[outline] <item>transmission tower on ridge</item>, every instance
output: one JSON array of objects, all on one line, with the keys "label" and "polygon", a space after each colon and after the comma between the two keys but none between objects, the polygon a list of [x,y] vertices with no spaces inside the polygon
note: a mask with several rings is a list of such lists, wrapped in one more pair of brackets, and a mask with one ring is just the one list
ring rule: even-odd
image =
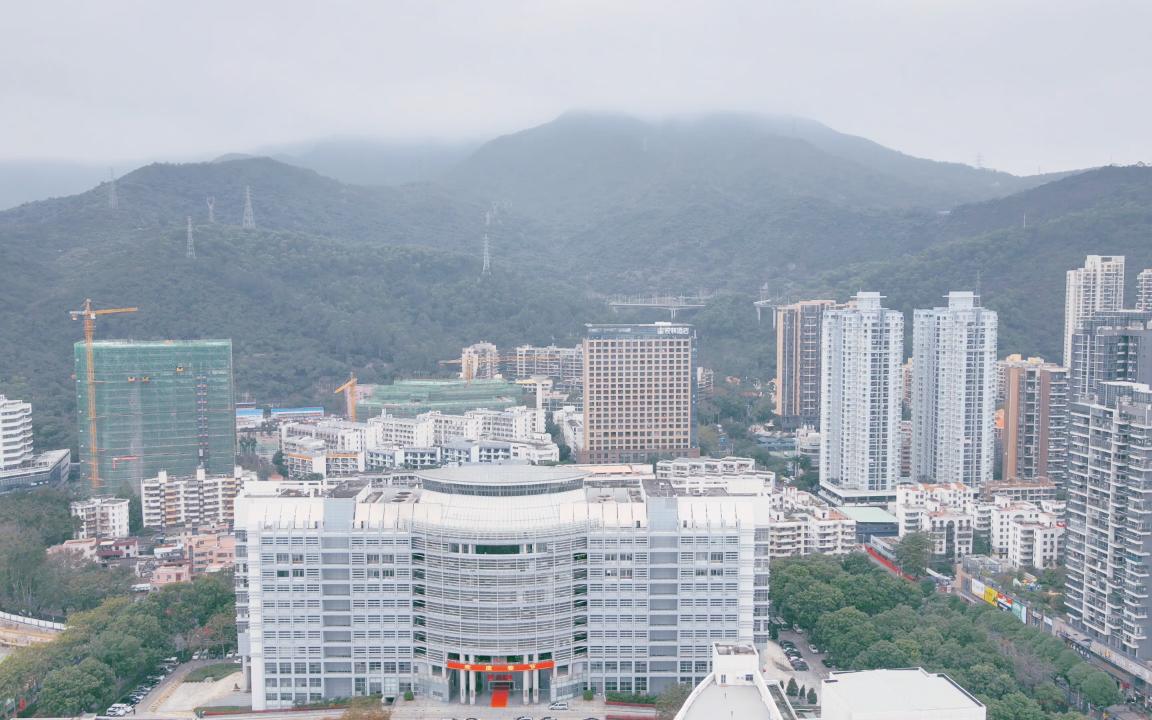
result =
[{"label": "transmission tower on ridge", "polygon": [[256,225],[255,223],[251,199],[250,186],[246,186],[245,193],[245,202],[243,214],[242,225],[242,229],[255,229]]},{"label": "transmission tower on ridge", "polygon": [[108,193],[108,205],[111,210],[116,210],[118,207],[118,200],[115,174],[112,168],[110,168],[109,173],[110,177]]},{"label": "transmission tower on ridge", "polygon": [[187,216],[187,231],[186,254],[187,259],[196,260],[196,255],[194,242],[193,227],[191,216]]},{"label": "transmission tower on ridge", "polygon": [[485,222],[486,230],[483,237],[482,275],[490,275],[490,242],[487,229],[491,222],[493,211],[485,211]]},{"label": "transmission tower on ridge", "polygon": [[215,219],[214,210],[215,200],[214,196],[206,196],[206,203],[208,210],[208,220],[209,224],[215,224]]}]

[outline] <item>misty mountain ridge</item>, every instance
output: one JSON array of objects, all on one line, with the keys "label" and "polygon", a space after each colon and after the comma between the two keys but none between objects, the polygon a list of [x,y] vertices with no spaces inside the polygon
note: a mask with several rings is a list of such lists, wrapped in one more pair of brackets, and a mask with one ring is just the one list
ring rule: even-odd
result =
[{"label": "misty mountain ridge", "polygon": [[[740,140],[725,145],[715,126],[748,124],[745,118],[710,119],[704,139],[693,124],[652,138],[643,121],[567,118],[526,138],[505,138],[477,151],[459,170],[458,184],[415,183],[386,187],[353,186],[267,157],[144,166],[117,180],[118,209],[109,209],[107,182],[76,195],[31,203],[0,213],[0,307],[0,338],[19,338],[0,359],[0,391],[35,403],[44,442],[71,442],[70,346],[78,334],[64,312],[90,296],[100,305],[137,305],[140,315],[108,322],[102,337],[234,337],[238,389],[263,399],[329,403],[332,383],[352,369],[367,380],[433,372],[462,345],[484,338],[500,343],[575,341],[584,322],[660,319],[657,314],[611,315],[602,299],[613,292],[714,290],[711,307],[689,318],[701,336],[701,362],[726,373],[763,376],[771,370],[770,332],[756,325],[751,303],[763,282],[779,297],[848,296],[861,289],[881,290],[899,310],[937,305],[948,290],[980,287],[985,304],[1001,313],[1001,351],[1050,355],[1059,341],[1064,272],[1091,253],[1128,254],[1131,272],[1151,263],[1152,168],[1101,168],[999,198],[958,205],[948,213],[907,206],[890,191],[905,182],[891,177],[873,189],[856,192],[854,182],[877,173],[795,138],[760,139],[752,162],[739,162],[740,148],[757,129],[723,132]],[[491,172],[520,190],[507,166],[529,163],[525,146],[541,148],[540,166],[554,169],[567,152],[576,168],[564,178],[536,170],[535,180],[582,189],[554,212],[527,189],[522,197],[502,196],[498,218],[488,227],[483,220],[494,199],[462,181]],[[873,197],[881,206],[856,205],[814,182],[815,177],[837,178],[859,198]],[[240,228],[245,187],[251,185],[257,229]],[[492,239],[492,275],[480,274],[481,235]],[[185,258],[185,223],[192,216],[198,258]],[[797,166],[779,162],[766,174],[756,153],[804,161]],[[771,193],[763,188],[787,182],[785,168],[801,177],[791,190]],[[643,137],[649,137],[648,156],[639,164],[612,158],[643,155]],[[215,224],[208,224],[206,196],[215,196]],[[596,184],[619,187],[614,202]],[[728,174],[715,157],[735,158]],[[750,188],[729,191],[743,177]],[[581,147],[596,151],[580,161]],[[588,210],[605,202],[601,215]]]},{"label": "misty mountain ridge", "polygon": [[571,215],[573,221],[628,205],[643,204],[649,196],[659,202],[670,193],[721,192],[736,202],[755,203],[767,193],[777,197],[816,197],[850,207],[947,209],[962,203],[1002,196],[1044,182],[960,165],[913,158],[860,138],[840,134],[814,121],[801,118],[720,114],[655,122],[622,115],[569,113],[547,124],[501,137],[485,144],[442,179],[445,184],[506,201],[527,214]]}]

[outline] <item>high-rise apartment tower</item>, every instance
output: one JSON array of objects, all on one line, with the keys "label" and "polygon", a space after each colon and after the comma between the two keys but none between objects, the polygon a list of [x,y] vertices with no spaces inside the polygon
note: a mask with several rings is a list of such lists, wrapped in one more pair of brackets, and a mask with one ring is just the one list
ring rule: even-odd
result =
[{"label": "high-rise apartment tower", "polygon": [[1144,661],[1152,659],[1152,585],[1149,581],[1148,559],[1152,551],[1152,530],[1148,524],[1152,507],[1152,389],[1143,384],[1124,382],[1101,382],[1094,400],[1071,403],[1069,442],[1065,604],[1069,618],[1077,628],[1105,645]]},{"label": "high-rise apartment tower", "polygon": [[955,291],[948,294],[948,307],[915,310],[913,333],[913,383],[912,400],[913,446],[912,450],[913,478],[916,482],[955,483],[978,486],[992,479],[995,449],[996,356],[998,319],[996,313],[980,306],[978,298],[973,292]]},{"label": "high-rise apartment tower", "polygon": [[1071,365],[1073,335],[1077,332],[1082,322],[1096,312],[1118,310],[1124,308],[1124,284],[1125,256],[1110,256],[1088,255],[1084,267],[1068,271],[1066,281],[1066,299],[1064,333],[1063,362],[1066,367]]},{"label": "high-rise apartment tower", "polygon": [[1068,372],[1066,368],[1045,362],[1040,358],[1023,359],[1016,356],[1000,362],[1001,373],[1004,379],[1003,476],[1006,480],[1046,478],[1061,485],[1065,480],[1068,398]]},{"label": "high-rise apartment tower", "polygon": [[1089,399],[1095,393],[1100,382],[1123,381],[1152,383],[1152,329],[1148,328],[1152,320],[1152,311],[1129,310],[1098,311],[1081,322],[1078,330],[1073,335],[1071,362],[1069,366],[1069,396],[1071,400]]},{"label": "high-rise apartment tower", "polygon": [[883,308],[880,293],[861,291],[847,307],[828,310],[824,316],[822,333],[821,482],[829,494],[843,497],[845,491],[858,494],[893,493],[899,479],[900,433],[904,319],[900,312]]},{"label": "high-rise apartment tower", "polygon": [[775,311],[776,352],[775,411],[785,426],[818,425],[820,418],[821,379],[821,351],[823,316],[825,311],[837,305],[832,300],[810,300],[777,307]]}]

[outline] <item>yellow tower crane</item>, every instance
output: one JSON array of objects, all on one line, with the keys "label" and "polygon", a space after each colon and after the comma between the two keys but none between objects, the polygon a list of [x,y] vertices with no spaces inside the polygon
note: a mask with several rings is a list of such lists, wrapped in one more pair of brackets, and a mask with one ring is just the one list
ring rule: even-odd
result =
[{"label": "yellow tower crane", "polygon": [[348,420],[355,422],[357,419],[357,380],[354,373],[350,373],[350,379],[335,390],[333,394],[345,393],[346,413]]},{"label": "yellow tower crane", "polygon": [[98,490],[100,486],[98,445],[97,440],[96,394],[95,389],[96,383],[94,369],[94,352],[93,345],[96,316],[138,312],[137,307],[123,308],[93,309],[91,299],[86,299],[82,310],[70,311],[72,319],[84,319],[84,328],[86,363],[86,388],[89,429],[89,464],[90,482],[93,489]]}]

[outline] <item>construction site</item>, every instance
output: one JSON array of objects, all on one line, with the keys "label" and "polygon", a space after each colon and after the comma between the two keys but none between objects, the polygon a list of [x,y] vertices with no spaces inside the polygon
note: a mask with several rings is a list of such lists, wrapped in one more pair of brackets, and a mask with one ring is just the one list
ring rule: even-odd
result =
[{"label": "construction site", "polygon": [[358,395],[359,417],[369,417],[377,415],[384,411],[396,417],[411,417],[431,411],[439,411],[446,414],[462,414],[468,410],[479,409],[501,410],[521,404],[524,390],[516,384],[503,380],[424,379],[420,380],[399,380],[390,385],[360,385]]},{"label": "construction site", "polygon": [[193,474],[201,466],[210,474],[231,473],[235,462],[236,442],[231,340],[178,341],[174,340],[144,341],[105,340],[75,343],[75,361],[80,461],[94,487],[116,489],[128,483],[134,486],[164,470],[173,475]]}]

